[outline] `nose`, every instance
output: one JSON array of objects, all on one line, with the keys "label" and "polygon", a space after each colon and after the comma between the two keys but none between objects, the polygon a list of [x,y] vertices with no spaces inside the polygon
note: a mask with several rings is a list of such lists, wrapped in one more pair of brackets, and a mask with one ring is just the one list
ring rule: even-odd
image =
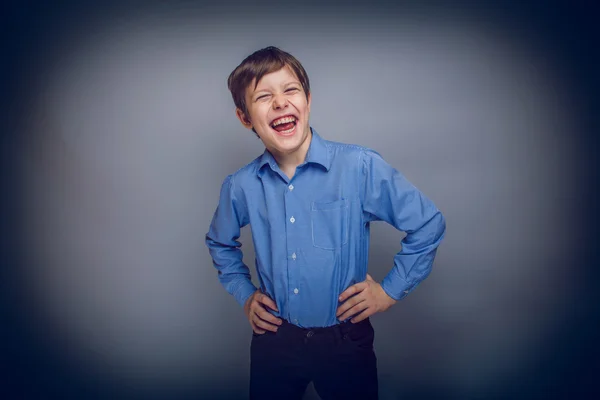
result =
[{"label": "nose", "polygon": [[273,99],[273,108],[276,109],[280,109],[284,108],[288,106],[288,102],[284,95],[275,95]]}]

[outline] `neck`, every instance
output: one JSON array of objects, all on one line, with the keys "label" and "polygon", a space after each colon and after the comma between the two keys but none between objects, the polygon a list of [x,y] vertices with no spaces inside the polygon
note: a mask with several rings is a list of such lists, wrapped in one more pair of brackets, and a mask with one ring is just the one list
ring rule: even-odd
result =
[{"label": "neck", "polygon": [[298,149],[291,153],[272,153],[280,168],[284,171],[295,171],[296,167],[304,162],[309,149],[312,138],[312,132],[309,127],[309,131],[305,141],[301,145]]}]

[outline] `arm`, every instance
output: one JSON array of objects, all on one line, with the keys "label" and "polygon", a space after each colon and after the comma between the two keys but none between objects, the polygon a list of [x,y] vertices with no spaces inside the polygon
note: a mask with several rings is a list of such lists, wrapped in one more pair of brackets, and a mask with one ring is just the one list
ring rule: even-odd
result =
[{"label": "arm", "polygon": [[241,249],[241,244],[238,240],[240,236],[240,229],[248,224],[247,209],[241,190],[236,190],[235,183],[233,176],[228,176],[224,181],[221,188],[219,202],[206,237],[205,241],[212,258],[214,267],[218,270],[218,279],[228,293],[232,294],[238,303],[243,306],[253,293],[257,290],[252,282],[248,266],[243,263],[243,255]]},{"label": "arm", "polygon": [[362,159],[362,178],[363,186],[362,199],[364,216],[367,221],[383,220],[407,234],[401,243],[401,251],[395,255],[393,268],[383,280],[381,285],[386,294],[396,301],[402,299],[429,275],[439,245],[444,236],[446,227],[445,218],[432,202],[415,187],[399,172],[391,166],[377,153],[373,151],[364,151]]},{"label": "arm", "polygon": [[352,322],[358,322],[378,312],[384,311],[406,296],[422,281],[429,275],[437,249],[445,233],[445,219],[433,203],[413,186],[402,174],[386,163],[380,155],[370,150],[362,152],[360,163],[361,200],[365,222],[382,220],[407,233],[401,243],[402,247],[394,258],[394,266],[380,285],[367,274],[367,279],[348,288],[339,296],[339,301],[344,303],[337,309],[337,316],[341,321],[353,316]]}]

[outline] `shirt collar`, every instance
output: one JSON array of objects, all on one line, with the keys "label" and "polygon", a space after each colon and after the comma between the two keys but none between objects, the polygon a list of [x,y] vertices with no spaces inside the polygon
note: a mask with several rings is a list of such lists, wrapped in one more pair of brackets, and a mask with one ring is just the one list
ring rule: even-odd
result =
[{"label": "shirt collar", "polygon": [[[305,163],[309,163],[318,164],[324,167],[328,172],[331,166],[331,160],[326,142],[311,126],[312,137],[305,161]],[[265,165],[269,165],[273,170],[277,164],[273,156],[266,148],[259,161],[257,172],[258,174]]]}]

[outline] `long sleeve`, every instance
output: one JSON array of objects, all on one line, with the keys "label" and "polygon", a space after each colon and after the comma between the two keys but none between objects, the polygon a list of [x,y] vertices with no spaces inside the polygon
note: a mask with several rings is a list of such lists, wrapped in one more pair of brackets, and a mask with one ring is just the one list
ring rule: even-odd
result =
[{"label": "long sleeve", "polygon": [[391,166],[377,153],[371,150],[365,150],[362,155],[362,189],[361,198],[363,206],[363,212],[366,222],[382,220],[407,234],[401,242],[401,251],[394,256],[394,266],[382,282],[383,289],[391,297],[396,300],[400,300],[410,293],[421,282],[429,275],[439,245],[444,236],[446,227],[445,218],[432,202],[415,187],[398,171]]},{"label": "long sleeve", "polygon": [[214,215],[205,241],[211,255],[214,266],[217,270],[219,280],[228,293],[232,294],[238,303],[243,306],[248,298],[257,289],[251,281],[250,270],[243,262],[243,255],[241,249],[241,244],[238,240],[240,236],[240,229],[248,223],[247,210],[243,195],[236,190],[234,178],[230,175],[224,181],[221,188],[219,203]]}]

